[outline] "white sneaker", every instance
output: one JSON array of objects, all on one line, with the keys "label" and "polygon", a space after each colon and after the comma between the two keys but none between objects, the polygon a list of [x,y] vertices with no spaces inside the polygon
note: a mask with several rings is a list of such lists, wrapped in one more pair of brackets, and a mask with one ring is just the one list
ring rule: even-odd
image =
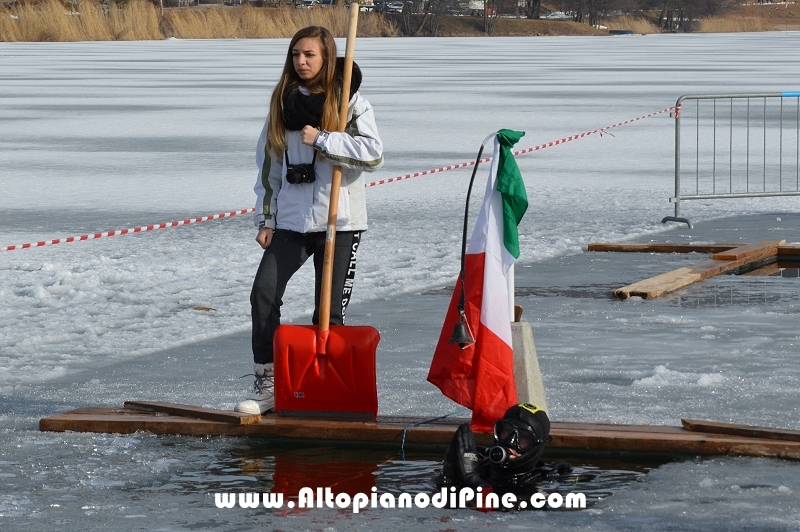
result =
[{"label": "white sneaker", "polygon": [[273,364],[256,364],[255,369],[255,380],[252,395],[242,402],[238,403],[234,409],[237,412],[258,415],[264,414],[274,409],[274,375]]}]

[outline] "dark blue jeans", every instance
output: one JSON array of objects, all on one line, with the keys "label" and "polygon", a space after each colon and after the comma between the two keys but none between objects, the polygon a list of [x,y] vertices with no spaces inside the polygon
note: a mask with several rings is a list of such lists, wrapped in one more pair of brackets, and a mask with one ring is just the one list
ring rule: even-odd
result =
[{"label": "dark blue jeans", "polygon": [[[280,323],[280,310],[284,293],[289,280],[310,256],[314,256],[315,278],[315,308],[312,323],[317,325],[319,317],[320,294],[326,232],[302,233],[285,230],[276,230],[270,246],[265,250],[256,275],[250,297],[252,321],[252,347],[255,364],[273,363],[273,341],[274,331]],[[355,273],[356,253],[360,238],[360,231],[337,232],[334,255],[330,323],[341,326],[344,322],[346,309],[351,298]]]}]

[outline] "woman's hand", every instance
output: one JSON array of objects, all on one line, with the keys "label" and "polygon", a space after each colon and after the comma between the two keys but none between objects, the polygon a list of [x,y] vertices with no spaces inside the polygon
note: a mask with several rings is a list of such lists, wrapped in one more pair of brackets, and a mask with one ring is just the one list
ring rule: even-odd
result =
[{"label": "woman's hand", "polygon": [[271,228],[264,227],[260,228],[256,237],[256,241],[264,250],[271,245],[271,242],[274,235],[274,230]]},{"label": "woman's hand", "polygon": [[317,137],[320,133],[319,129],[313,127],[307,124],[300,132],[300,138],[302,143],[306,145],[313,146]]}]

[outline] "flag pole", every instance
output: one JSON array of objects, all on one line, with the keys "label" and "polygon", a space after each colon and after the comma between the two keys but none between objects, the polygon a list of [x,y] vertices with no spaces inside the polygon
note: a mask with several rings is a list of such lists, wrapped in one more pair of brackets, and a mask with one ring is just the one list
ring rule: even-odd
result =
[{"label": "flag pole", "polygon": [[[471,194],[476,174],[486,142],[497,134],[497,132],[493,132],[484,139],[479,149],[469,184],[467,193],[462,238],[462,244],[460,270],[460,294],[458,306],[458,311],[460,315],[460,319],[455,325],[452,337],[450,338],[449,343],[457,343],[463,349],[476,342],[470,331],[465,312],[465,268],[468,228],[469,207]],[[512,304],[512,317],[513,315],[513,302]]]}]

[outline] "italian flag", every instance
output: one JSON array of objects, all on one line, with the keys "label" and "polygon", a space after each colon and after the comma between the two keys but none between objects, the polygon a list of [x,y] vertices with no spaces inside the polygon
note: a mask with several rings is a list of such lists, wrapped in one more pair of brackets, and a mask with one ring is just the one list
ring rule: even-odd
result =
[{"label": "italian flag", "polygon": [[449,342],[455,325],[461,319],[458,309],[462,279],[459,275],[432,361],[427,380],[438,387],[446,397],[472,410],[472,429],[478,431],[491,433],[494,421],[501,418],[507,409],[518,402],[514,381],[511,321],[508,287],[509,270],[519,256],[518,225],[528,206],[524,183],[511,149],[525,133],[502,129],[495,137],[494,150],[484,200],[467,250],[464,270],[465,314],[469,329],[476,343],[463,346]]}]

